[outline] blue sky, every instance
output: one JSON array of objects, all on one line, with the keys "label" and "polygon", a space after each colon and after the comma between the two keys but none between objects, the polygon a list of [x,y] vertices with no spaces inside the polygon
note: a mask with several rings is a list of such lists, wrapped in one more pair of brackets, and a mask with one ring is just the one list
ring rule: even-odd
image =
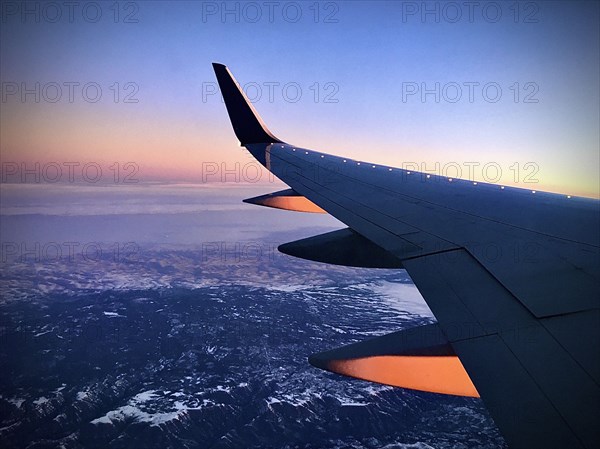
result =
[{"label": "blue sky", "polygon": [[[599,197],[599,40],[599,7],[597,2],[477,2],[471,9],[463,2],[348,2],[100,2],[95,10],[79,2],[70,19],[68,8],[59,4],[61,18],[54,20],[57,11],[43,3],[31,2],[26,5],[34,13],[24,14],[18,1],[2,9],[1,49],[2,101],[2,160],[29,163],[55,161],[137,162],[142,180],[200,181],[204,163],[216,163],[231,168],[250,160],[238,147],[218,93],[210,62],[217,61],[227,64],[240,83],[245,86],[266,123],[278,137],[300,146],[396,166],[409,163],[440,172],[452,162],[463,168],[462,177],[469,177],[467,163],[478,163],[471,176],[486,181],[482,166],[492,163],[501,168],[500,182],[528,187],[527,181],[538,181],[536,188]],[[80,89],[88,82],[101,87],[102,98],[90,103]],[[33,94],[21,99],[22,83],[31,90],[39,82],[40,99],[36,102]],[[53,93],[51,82],[62,86],[62,97],[54,103],[43,98]],[[77,83],[71,103],[64,83]],[[137,103],[123,102],[127,95]],[[17,85],[17,94],[8,92]]]}]

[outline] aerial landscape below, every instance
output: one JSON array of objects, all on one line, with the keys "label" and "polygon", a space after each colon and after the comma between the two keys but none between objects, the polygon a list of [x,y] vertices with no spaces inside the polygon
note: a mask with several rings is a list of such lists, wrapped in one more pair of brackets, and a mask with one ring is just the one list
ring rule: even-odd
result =
[{"label": "aerial landscape below", "polygon": [[[0,432],[4,447],[216,447],[427,448],[503,448],[497,429],[479,399],[452,397],[399,389],[357,380],[346,381],[308,365],[307,357],[315,352],[433,321],[430,311],[403,270],[351,269],[298,260],[275,251],[278,243],[338,227],[333,219],[323,216],[299,221],[295,212],[265,211],[238,201],[261,188],[220,187],[197,197],[198,186],[167,185],[156,187],[55,187],[44,193],[46,205],[58,202],[69,207],[46,210],[10,188],[3,191],[2,232],[7,241],[38,242],[41,227],[50,241],[67,241],[66,234],[77,235],[79,242],[96,241],[108,217],[112,225],[103,231],[119,238],[119,245],[136,241],[136,249],[114,256],[114,242],[102,242],[102,248],[111,248],[100,257],[75,250],[58,260],[53,254],[5,255],[2,265],[0,317],[2,328],[0,403]],[[279,223],[266,231],[257,227],[266,217],[280,216]],[[221,226],[232,226],[229,240],[217,240]],[[130,198],[127,211],[119,210],[119,197],[126,194]],[[167,220],[161,236],[146,231]],[[154,213],[140,213],[149,201],[154,203]],[[85,199],[92,194],[97,195],[93,207]],[[127,222],[129,231],[116,232]],[[10,207],[16,201],[20,210]]]}]

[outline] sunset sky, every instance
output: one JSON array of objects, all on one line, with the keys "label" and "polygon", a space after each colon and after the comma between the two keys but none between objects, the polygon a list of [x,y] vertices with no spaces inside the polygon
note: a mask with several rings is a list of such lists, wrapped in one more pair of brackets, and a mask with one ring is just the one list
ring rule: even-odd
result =
[{"label": "sunset sky", "polygon": [[2,6],[0,67],[2,84],[1,149],[4,181],[17,181],[19,174],[7,176],[6,167],[72,163],[96,163],[106,171],[113,164],[136,163],[139,181],[221,182],[223,172],[206,177],[206,167],[238,171],[237,179],[248,182],[256,179],[242,168],[252,160],[238,145],[216,86],[211,62],[224,62],[243,86],[273,133],[284,141],[307,148],[390,165],[416,164],[420,168],[448,175],[485,181],[502,171],[498,182],[528,187],[536,179],[535,189],[599,197],[600,43],[598,2],[477,2],[469,7],[463,2],[352,2],[122,2],[76,3],[72,10],[62,3],[5,2]]}]

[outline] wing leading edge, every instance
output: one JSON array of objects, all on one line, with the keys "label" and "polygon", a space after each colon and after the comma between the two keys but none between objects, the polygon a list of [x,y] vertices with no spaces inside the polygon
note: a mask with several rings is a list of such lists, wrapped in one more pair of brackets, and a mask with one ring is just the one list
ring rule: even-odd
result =
[{"label": "wing leading edge", "polygon": [[[600,202],[594,200],[446,178],[332,156],[282,143],[269,132],[223,65],[213,65],[237,138],[264,166],[289,185],[293,192],[345,223],[359,238],[352,241],[352,235],[317,237],[282,247],[301,257],[335,263],[360,260],[363,265],[369,257],[395,260],[406,269],[433,312],[451,353],[458,359],[511,447],[599,447],[600,429],[596,417],[600,415],[600,216]],[[383,381],[364,360],[383,357],[377,350],[381,343],[376,341],[353,351],[333,350],[331,356],[343,354],[352,364],[326,364],[322,367],[359,378]],[[370,249],[350,255],[342,242]],[[322,242],[332,256],[319,256],[315,243]],[[415,364],[387,365],[394,370],[418,369]],[[318,367],[325,359],[312,357]]]}]

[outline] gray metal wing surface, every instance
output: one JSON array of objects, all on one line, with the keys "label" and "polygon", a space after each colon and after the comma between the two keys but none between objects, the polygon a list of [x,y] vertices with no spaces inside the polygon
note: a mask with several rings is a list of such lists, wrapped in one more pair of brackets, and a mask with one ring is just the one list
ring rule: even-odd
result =
[{"label": "gray metal wing surface", "polygon": [[[336,261],[349,252],[331,250],[354,241],[360,254],[352,253],[352,261],[362,261],[383,250],[388,267],[390,256],[405,268],[434,314],[449,349],[438,357],[457,356],[510,447],[589,448],[600,446],[600,254],[600,202],[596,200],[448,178],[329,155],[281,142],[266,129],[225,66],[213,65],[238,139],[261,163],[299,195],[344,223],[350,229],[338,237],[316,238],[296,247],[313,260],[327,260],[327,256],[311,257],[319,251],[319,242],[324,242]],[[377,376],[354,376],[378,381]],[[373,360],[381,361],[382,354],[374,354]]]}]

